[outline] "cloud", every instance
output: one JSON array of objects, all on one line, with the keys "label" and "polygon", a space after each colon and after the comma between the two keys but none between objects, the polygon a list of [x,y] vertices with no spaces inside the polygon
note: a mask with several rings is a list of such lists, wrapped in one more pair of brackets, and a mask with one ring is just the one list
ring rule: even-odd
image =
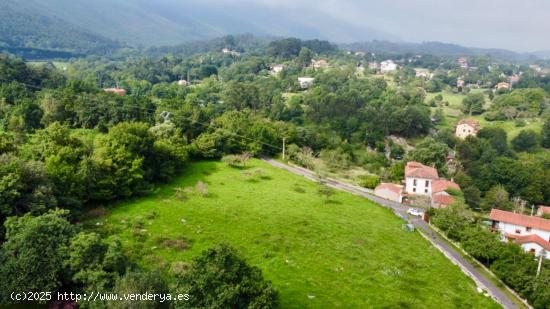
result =
[{"label": "cloud", "polygon": [[337,29],[340,23],[351,24],[358,28],[375,29],[400,37],[407,41],[439,41],[456,43],[469,46],[504,48],[522,51],[529,51],[541,49],[550,49],[550,41],[546,39],[550,26],[550,1],[542,0],[460,0],[324,0],[200,0],[200,2],[227,6],[255,6],[277,11],[278,15],[285,11],[290,15],[298,13],[309,23],[323,23],[330,22],[329,28]]}]

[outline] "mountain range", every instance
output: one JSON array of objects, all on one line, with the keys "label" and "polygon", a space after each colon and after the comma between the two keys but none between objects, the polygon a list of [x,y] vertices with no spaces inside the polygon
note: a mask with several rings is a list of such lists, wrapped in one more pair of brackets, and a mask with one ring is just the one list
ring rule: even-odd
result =
[{"label": "mountain range", "polygon": [[[505,58],[523,59],[529,56],[505,50],[468,48],[457,45],[433,42],[427,43],[403,43],[400,38],[373,28],[360,27],[341,20],[335,20],[327,14],[315,10],[307,11],[287,9],[275,5],[269,6],[251,1],[244,5],[238,5],[233,1],[183,0],[40,0],[0,0],[0,49],[30,57],[39,55],[46,50],[45,57],[64,57],[63,52],[69,52],[68,55],[83,54],[107,54],[125,46],[137,47],[174,46],[193,41],[205,41],[228,34],[238,34],[247,33],[263,37],[296,37],[306,39],[323,39],[340,43],[347,42],[345,47],[365,50],[422,53],[434,53],[456,55],[494,55]],[[370,42],[351,44],[348,42]]]}]

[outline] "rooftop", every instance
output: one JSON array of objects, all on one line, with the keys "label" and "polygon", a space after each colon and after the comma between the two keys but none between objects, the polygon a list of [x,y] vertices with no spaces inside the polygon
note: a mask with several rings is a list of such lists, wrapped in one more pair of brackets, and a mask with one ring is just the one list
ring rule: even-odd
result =
[{"label": "rooftop", "polygon": [[490,215],[490,219],[494,221],[509,223],[521,226],[529,227],[547,231],[550,231],[550,220],[539,217],[531,216],[524,215],[496,209],[492,209]]},{"label": "rooftop", "polygon": [[438,173],[436,168],[426,166],[418,162],[410,161],[406,164],[405,171],[405,177],[421,178],[428,179],[437,179],[439,178]]}]

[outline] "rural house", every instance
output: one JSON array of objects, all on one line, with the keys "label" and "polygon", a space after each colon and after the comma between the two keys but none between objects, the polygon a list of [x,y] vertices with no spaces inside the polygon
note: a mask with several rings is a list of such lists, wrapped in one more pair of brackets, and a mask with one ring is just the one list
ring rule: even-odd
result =
[{"label": "rural house", "polygon": [[312,65],[314,69],[326,69],[330,67],[327,61],[323,59],[319,60],[312,60]]},{"label": "rural house", "polygon": [[400,203],[403,201],[404,192],[403,191],[403,187],[404,186],[391,183],[380,183],[374,190],[374,194],[385,199],[393,201]]},{"label": "rural house", "polygon": [[105,88],[103,92],[110,93],[121,96],[125,96],[126,94],[126,90],[121,88]]},{"label": "rural house", "polygon": [[469,136],[476,136],[479,129],[479,122],[475,120],[467,119],[463,119],[458,122],[458,123],[456,127],[455,134],[458,138],[463,139],[464,139]]},{"label": "rural house", "polygon": [[496,90],[509,90],[510,88],[510,84],[506,82],[501,82],[499,83],[495,86]]},{"label": "rural house", "polygon": [[539,257],[544,251],[545,258],[550,259],[550,220],[534,216],[529,216],[496,209],[492,209],[490,216],[492,223],[492,230],[500,233],[501,241],[512,241],[520,245],[524,251],[532,253]]},{"label": "rural house", "polygon": [[397,64],[393,61],[391,60],[387,60],[382,62],[381,61],[380,68],[381,73],[389,73],[397,70]]},{"label": "rural house", "polygon": [[438,208],[444,208],[455,202],[455,198],[448,193],[447,190],[460,190],[460,186],[452,181],[441,178],[440,179],[436,168],[426,166],[417,162],[411,161],[407,163],[405,170],[405,195],[410,196],[429,196],[431,203],[431,207]]},{"label": "rural house", "polygon": [[274,75],[275,75],[283,71],[285,67],[283,64],[274,64],[276,65],[272,65],[271,68],[270,73]]},{"label": "rural house", "polygon": [[301,88],[303,89],[307,89],[312,86],[313,82],[314,82],[315,78],[307,77],[299,77],[298,80]]}]

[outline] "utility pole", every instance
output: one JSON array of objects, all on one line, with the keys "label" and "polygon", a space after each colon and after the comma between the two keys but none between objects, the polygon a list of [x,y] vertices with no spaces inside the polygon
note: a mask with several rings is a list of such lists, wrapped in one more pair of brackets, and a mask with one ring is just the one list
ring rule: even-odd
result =
[{"label": "utility pole", "polygon": [[546,254],[546,250],[544,249],[545,248],[541,249],[537,271],[537,276],[536,274],[537,278],[540,274],[541,269],[542,265],[542,261]]},{"label": "utility pole", "polygon": [[284,136],[283,138],[283,148],[282,157],[284,161],[285,159],[286,145],[285,146],[286,142],[286,138]]}]

